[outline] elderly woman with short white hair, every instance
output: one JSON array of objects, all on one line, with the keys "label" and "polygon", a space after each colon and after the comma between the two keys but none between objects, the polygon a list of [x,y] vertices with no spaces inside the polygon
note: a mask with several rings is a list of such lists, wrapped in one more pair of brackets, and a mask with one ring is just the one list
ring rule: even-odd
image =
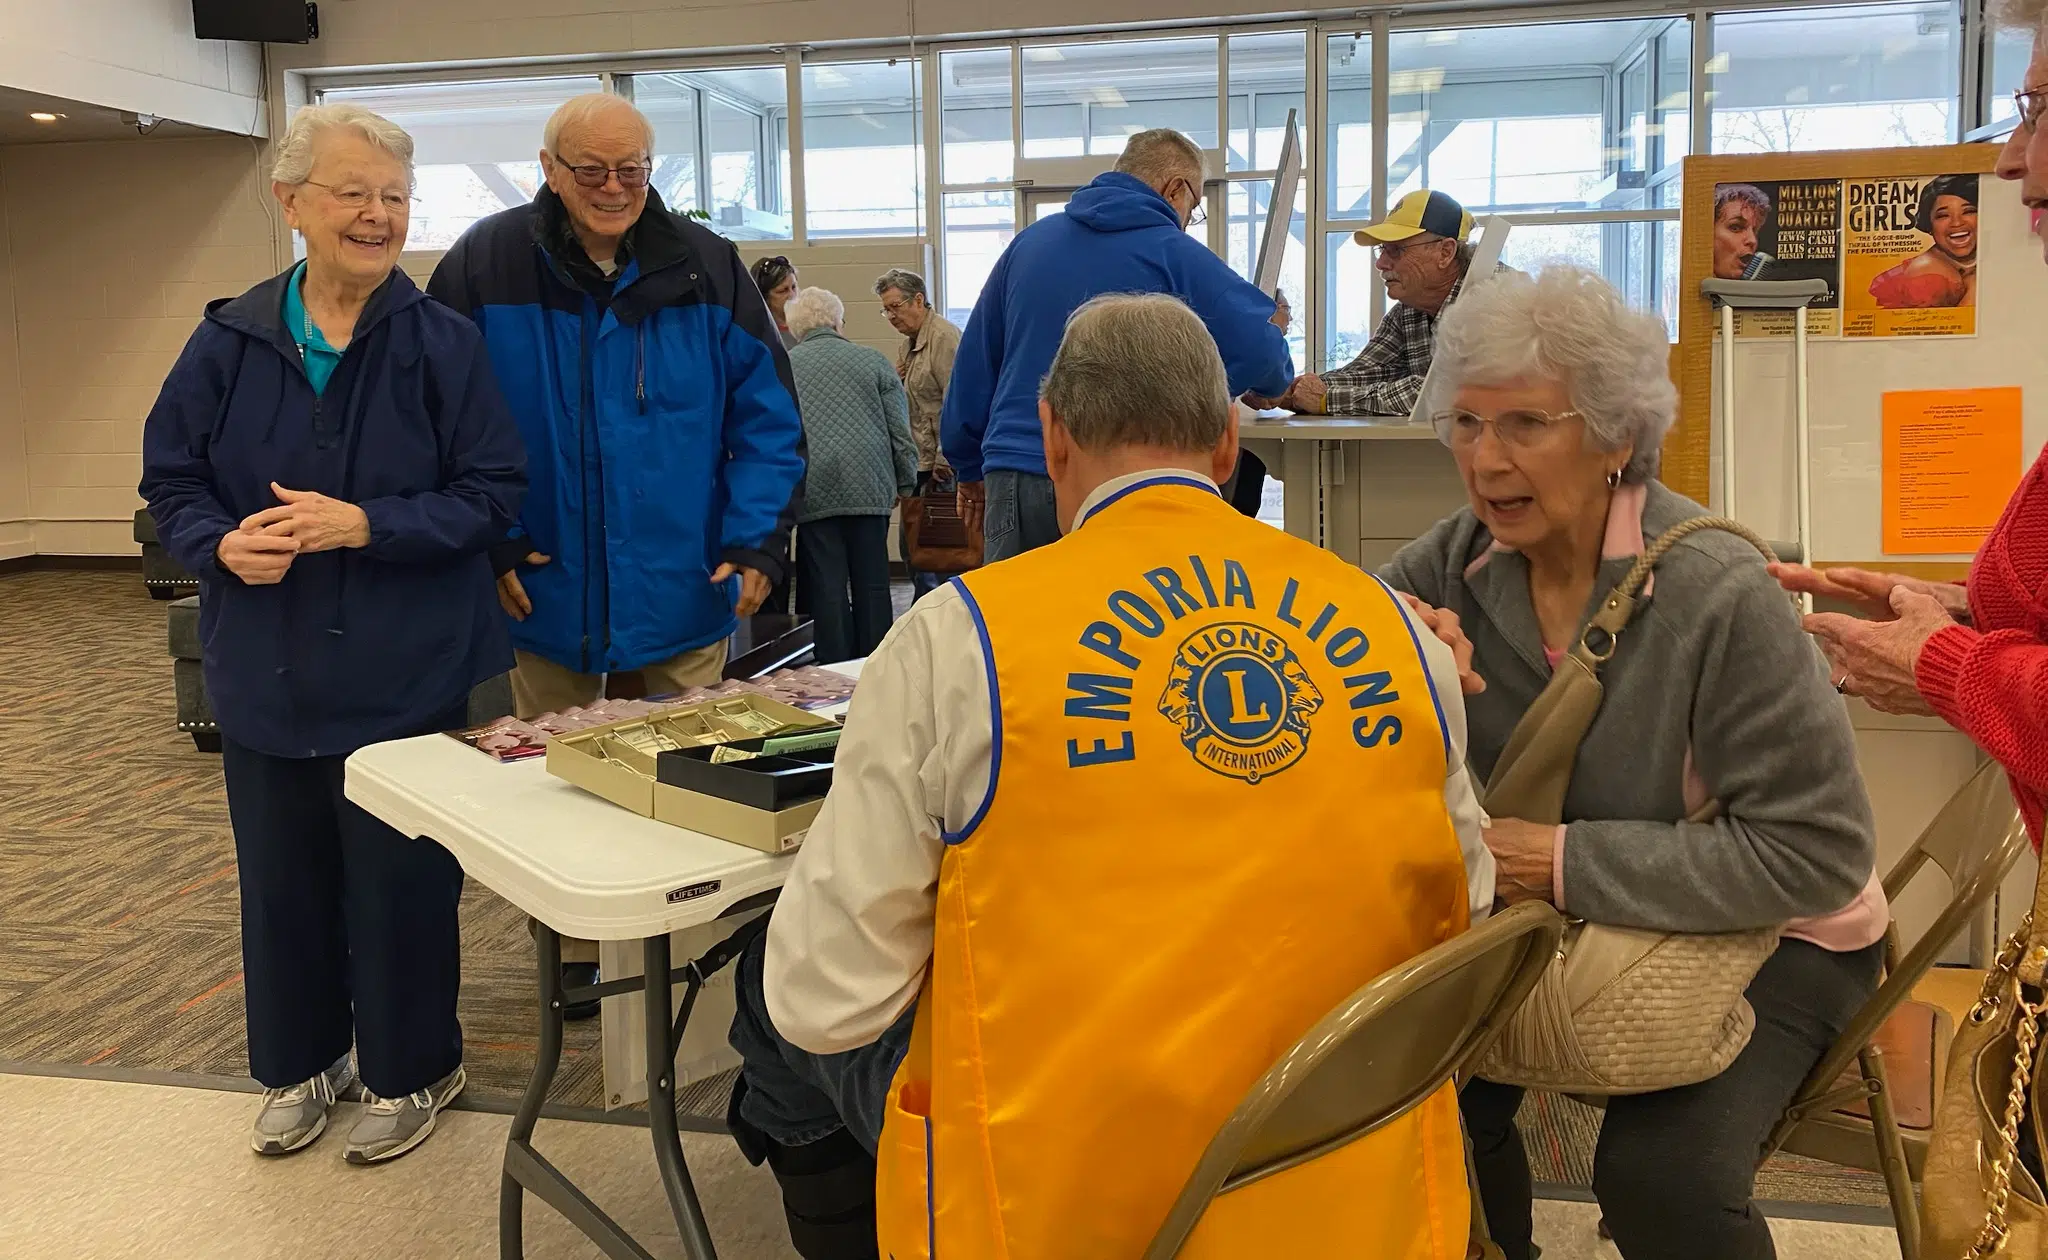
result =
[{"label": "elderly woman with short white hair", "polygon": [[525,489],[523,446],[473,323],[424,296],[397,266],[411,214],[413,141],[402,129],[366,109],[341,104],[300,109],[278,147],[271,190],[305,245],[305,260],[238,297],[209,305],[144,424],[142,490],[168,551],[200,579],[205,681],[221,732],[229,813],[238,853],[248,1046],[252,1074],[266,1089],[250,1141],[260,1155],[282,1155],[306,1148],[326,1129],[329,1107],[359,1079],[370,1097],[343,1152],[350,1163],[379,1163],[417,1147],[464,1082],[458,995],[460,866],[436,842],[395,831],[343,797],[344,759],[363,745],[463,726],[471,687],[513,665],[487,552],[513,522]]},{"label": "elderly woman with short white hair", "polygon": [[797,608],[814,619],[816,652],[820,664],[863,658],[877,648],[893,620],[886,538],[891,510],[917,490],[917,451],[909,429],[907,394],[895,367],[882,353],[843,336],[844,305],[836,295],[819,288],[805,288],[788,303],[787,319],[796,344],[789,353],[808,451],[803,501],[797,531]]},{"label": "elderly woman with short white hair", "polygon": [[[1594,1190],[1621,1253],[1630,1260],[1760,1260],[1776,1253],[1751,1191],[1759,1149],[1792,1094],[1877,984],[1887,910],[1874,875],[1875,835],[1848,718],[1791,604],[1751,545],[1720,531],[1689,535],[1655,567],[1652,589],[1601,672],[1606,696],[1577,754],[1560,826],[1496,816],[1486,832],[1504,901],[1542,900],[1592,923],[1693,934],[1779,928],[1779,943],[1746,992],[1757,1019],[1753,1039],[1725,1071],[1701,1084],[1608,1100],[1594,1163]],[[1482,689],[1467,697],[1470,762],[1477,779],[1488,782],[1510,736],[1602,601],[1653,539],[1706,510],[1653,480],[1675,409],[1664,323],[1632,309],[1597,274],[1556,266],[1535,277],[1509,272],[1467,291],[1441,325],[1428,409],[1462,476],[1469,505],[1400,552],[1381,575],[1398,589],[1459,617]],[[1509,1260],[1531,1258],[1531,1173],[1515,1122],[1523,1091],[1481,1079],[1467,1085],[1462,1100],[1488,1223]],[[1711,800],[1721,805],[1714,821],[1688,822]]]}]

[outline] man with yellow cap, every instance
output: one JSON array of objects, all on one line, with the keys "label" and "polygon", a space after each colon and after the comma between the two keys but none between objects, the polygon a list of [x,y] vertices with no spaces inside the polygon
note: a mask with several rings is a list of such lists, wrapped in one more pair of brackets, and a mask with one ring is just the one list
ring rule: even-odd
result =
[{"label": "man with yellow cap", "polygon": [[[918,602],[867,662],[839,744],[833,788],[794,863],[767,931],[740,954],[732,1040],[746,1062],[729,1118],[744,1152],[776,1173],[795,1249],[808,1260],[1004,1256],[1014,1260],[1138,1260],[1209,1141],[1259,1076],[1322,1016],[1375,976],[1461,931],[1490,905],[1495,883],[1465,758],[1458,634],[1441,613],[1413,610],[1366,572],[1237,512],[1216,491],[1237,457],[1236,422],[1225,364],[1200,317],[1169,295],[1116,295],[1093,300],[1073,315],[1041,389],[1041,430],[1062,539],[954,581]],[[1463,1260],[1469,1217],[1457,1107],[1448,1087],[1393,1124],[1336,1151],[1218,1200],[1182,1256],[1343,1255],[1403,1260]]]},{"label": "man with yellow cap", "polygon": [[1457,297],[1472,260],[1473,217],[1456,201],[1443,193],[1421,190],[1402,197],[1385,219],[1353,234],[1358,244],[1376,249],[1375,265],[1394,303],[1363,350],[1349,365],[1318,375],[1301,376],[1277,404],[1304,413],[1344,415],[1408,415],[1418,399],[1433,356],[1436,325],[1443,309]]}]

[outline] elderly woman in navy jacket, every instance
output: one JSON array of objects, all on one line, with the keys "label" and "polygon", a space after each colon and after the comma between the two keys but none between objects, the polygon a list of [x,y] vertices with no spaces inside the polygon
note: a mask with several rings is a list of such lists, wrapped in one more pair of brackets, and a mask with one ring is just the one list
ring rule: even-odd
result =
[{"label": "elderly woman in navy jacket", "polygon": [[396,265],[406,238],[413,182],[411,137],[387,120],[352,105],[301,109],[279,147],[272,190],[305,243],[305,261],[237,298],[211,303],[146,420],[142,490],[168,549],[201,580],[205,681],[223,737],[223,762],[240,872],[248,1043],[252,1074],[267,1088],[251,1141],[257,1153],[276,1156],[305,1148],[325,1130],[329,1106],[359,1078],[370,1099],[344,1151],[352,1164],[387,1160],[418,1146],[462,1084],[457,907],[463,872],[438,844],[398,833],[343,798],[343,760],[362,745],[463,725],[470,688],[513,664],[486,549],[513,523],[525,489],[523,448],[473,323],[425,297]]}]

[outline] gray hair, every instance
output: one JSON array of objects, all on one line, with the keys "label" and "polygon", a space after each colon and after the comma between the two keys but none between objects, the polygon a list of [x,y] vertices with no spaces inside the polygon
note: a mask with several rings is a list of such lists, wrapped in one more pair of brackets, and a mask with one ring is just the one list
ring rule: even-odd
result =
[{"label": "gray hair", "polygon": [[1205,172],[1205,160],[1201,149],[1186,135],[1170,128],[1160,128],[1140,132],[1130,137],[1114,169],[1137,178],[1156,189],[1161,189],[1174,178],[1187,178],[1199,185]]},{"label": "gray hair", "polygon": [[1622,475],[1626,482],[1645,482],[1657,473],[1663,441],[1675,419],[1677,392],[1669,377],[1669,336],[1662,318],[1629,308],[1618,291],[1594,271],[1554,264],[1534,276],[1511,270],[1466,287],[1439,324],[1425,412],[1432,415],[1451,405],[1457,392],[1466,385],[1493,386],[1530,378],[1557,380],[1564,385],[1593,445],[1608,453],[1633,445],[1633,454]]},{"label": "gray hair", "polygon": [[1456,264],[1461,272],[1469,271],[1476,254],[1476,248],[1470,241],[1458,241],[1454,256]]},{"label": "gray hair", "polygon": [[2003,0],[1995,6],[1997,20],[2006,27],[2017,30],[2032,32],[2038,37],[2048,37],[2048,0]]},{"label": "gray hair", "polygon": [[301,106],[295,113],[276,149],[271,176],[275,182],[292,186],[303,185],[309,179],[316,160],[315,148],[318,137],[334,129],[352,129],[372,145],[396,158],[405,168],[408,186],[413,183],[414,140],[407,132],[384,117],[356,104],[338,103]]},{"label": "gray hair", "polygon": [[788,303],[785,312],[785,319],[791,335],[800,338],[810,332],[823,328],[837,329],[843,322],[845,310],[843,302],[834,294],[817,286],[801,289]]},{"label": "gray hair", "polygon": [[633,103],[618,95],[600,92],[578,95],[567,100],[554,111],[544,126],[543,147],[551,156],[559,155],[562,138],[565,133],[589,124],[605,114],[617,110],[627,110],[636,121],[642,133],[645,148],[650,155],[655,145],[655,135],[652,123]]},{"label": "gray hair", "polygon": [[1201,319],[1175,297],[1157,294],[1115,294],[1098,297],[1080,307],[1068,321],[1063,340],[1043,384],[1041,396],[1078,445],[1090,451],[1135,444],[1185,452],[1208,452],[1220,443],[1233,407],[1227,375],[1215,342]]},{"label": "gray hair", "polygon": [[879,297],[891,289],[901,292],[906,299],[913,298],[924,299],[929,305],[929,297],[926,282],[919,274],[903,269],[891,269],[875,281],[874,292]]}]

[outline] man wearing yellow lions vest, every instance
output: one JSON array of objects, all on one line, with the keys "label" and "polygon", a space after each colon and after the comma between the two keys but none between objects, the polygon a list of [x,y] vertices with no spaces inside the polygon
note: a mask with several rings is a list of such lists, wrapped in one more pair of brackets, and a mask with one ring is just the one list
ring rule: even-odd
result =
[{"label": "man wearing yellow lions vest", "polygon": [[[1215,488],[1236,464],[1237,434],[1222,361],[1200,320],[1170,297],[1101,298],[1076,312],[1044,387],[1043,424],[1064,539],[969,575],[923,598],[868,661],[848,715],[831,795],[798,856],[767,931],[740,958],[733,1041],[747,1062],[730,1117],[744,1150],[776,1171],[796,1249],[809,1260],[861,1257],[1032,1260],[1137,1260],[1215,1131],[1279,1053],[1373,976],[1458,933],[1492,897],[1493,876],[1465,763],[1457,663],[1385,586],[1329,554],[1236,513]],[[1462,1260],[1469,1220],[1456,1101],[1448,1088],[1381,1132],[1215,1201],[1183,1256]]]}]

